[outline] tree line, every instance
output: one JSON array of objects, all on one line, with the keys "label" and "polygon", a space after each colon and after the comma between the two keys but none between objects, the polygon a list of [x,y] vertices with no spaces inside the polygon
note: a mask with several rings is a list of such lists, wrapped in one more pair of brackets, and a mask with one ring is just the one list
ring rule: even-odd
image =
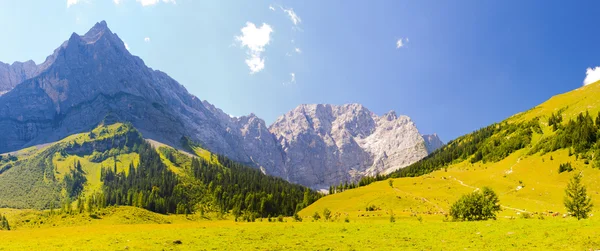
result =
[{"label": "tree line", "polygon": [[161,148],[161,151],[171,163],[182,171],[182,175],[177,175],[163,161],[159,153],[151,145],[140,139],[130,150],[139,154],[139,164],[135,167],[132,162],[126,170],[118,170],[115,162],[114,166],[101,168],[102,191],[85,196],[80,195],[85,182],[80,163],[74,163],[74,167],[65,177],[65,185],[68,196],[63,203],[63,208],[66,203],[70,209],[71,200],[77,200],[76,210],[81,211],[116,205],[133,206],[164,214],[173,213],[184,214],[207,210],[216,211],[220,213],[250,214],[254,217],[268,217],[280,215],[290,216],[320,198],[321,194],[300,185],[292,184],[282,179],[266,175],[259,170],[230,160],[223,156],[211,155],[209,160],[187,156],[174,149]]}]

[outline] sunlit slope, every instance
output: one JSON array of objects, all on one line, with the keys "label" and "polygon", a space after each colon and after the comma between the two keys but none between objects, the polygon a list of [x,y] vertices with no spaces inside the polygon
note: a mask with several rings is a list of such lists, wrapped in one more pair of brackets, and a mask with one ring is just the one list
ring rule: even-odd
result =
[{"label": "sunlit slope", "polygon": [[83,192],[88,195],[101,188],[100,172],[102,168],[115,168],[127,172],[130,165],[138,166],[139,158],[138,154],[132,151],[132,147],[141,140],[141,135],[129,124],[116,123],[109,125],[101,125],[90,132],[75,134],[57,142],[38,147],[31,147],[9,154],[3,154],[0,163],[0,206],[23,208],[49,208],[51,204],[58,205],[61,199],[65,197],[64,177],[79,163],[87,180]]},{"label": "sunlit slope", "polygon": [[557,112],[562,109],[563,118],[566,120],[573,119],[581,112],[589,111],[591,114],[596,115],[600,110],[600,81],[592,84],[581,87],[572,91],[554,96],[543,103],[527,111],[515,115],[508,120],[511,121],[526,121],[531,120],[537,117],[547,117],[554,112]]},{"label": "sunlit slope", "polygon": [[[569,157],[566,149],[542,156],[538,155],[526,156],[522,150],[497,163],[478,163],[472,164],[466,161],[449,167],[447,171],[441,170],[420,177],[400,178],[393,179],[393,189],[388,180],[376,182],[367,186],[349,190],[324,197],[302,211],[300,215],[305,217],[313,215],[315,211],[321,213],[326,207],[335,213],[348,214],[350,218],[381,216],[390,217],[385,213],[391,210],[396,214],[431,214],[447,212],[451,204],[463,194],[471,192],[483,186],[488,186],[492,188],[498,193],[504,210],[501,216],[516,216],[520,212],[565,212],[563,204],[564,190],[571,175],[580,171],[584,173],[584,181],[595,204],[600,206],[600,170],[575,160],[575,156]],[[571,160],[576,171],[558,173],[558,165]],[[370,211],[365,211],[371,204],[382,210]]]},{"label": "sunlit slope", "polygon": [[[570,147],[559,146],[554,152],[550,146],[561,142],[556,140],[558,136],[565,138],[565,131],[572,130],[587,129],[576,122],[576,126],[569,128],[569,120],[577,120],[578,115],[588,113],[594,120],[600,109],[600,83],[595,83],[564,94],[558,95],[531,110],[518,114],[501,123],[493,125],[481,131],[460,137],[438,152],[424,165],[413,167],[412,172],[398,173],[397,177],[421,175],[418,168],[425,167],[429,168],[423,176],[393,179],[393,188],[389,185],[389,180],[381,181],[362,187],[327,196],[302,211],[302,216],[312,216],[315,211],[321,213],[326,208],[343,214],[347,213],[349,217],[384,216],[391,210],[396,214],[431,214],[447,212],[451,204],[463,194],[473,191],[484,186],[492,187],[499,195],[504,210],[501,216],[514,216],[518,213],[527,212],[566,212],[563,204],[564,190],[570,177],[580,171],[584,176],[583,180],[595,204],[600,206],[600,169],[598,165],[598,142],[593,142],[578,152],[576,142]],[[551,115],[560,113],[562,117],[561,127],[555,131],[548,123]],[[559,165],[570,162],[575,171],[559,173]],[[382,210],[365,212],[369,205],[374,205]],[[437,155],[442,156],[438,161],[430,161]],[[598,120],[594,121],[592,125],[598,128]],[[475,138],[479,138],[479,143],[473,143]]]},{"label": "sunlit slope", "polygon": [[[86,195],[90,195],[101,190],[102,186],[101,175],[101,169],[106,168],[115,169],[119,172],[128,173],[130,165],[137,167],[139,163],[139,154],[133,150],[135,146],[141,144],[144,139],[131,124],[116,123],[108,125],[101,125],[89,132],[71,135],[57,142],[0,155],[0,207],[33,208],[49,208],[53,202],[55,207],[67,196],[64,181],[66,175],[80,165],[86,179],[82,193]],[[148,140],[158,151],[163,162],[176,174],[185,175],[180,166],[189,166],[191,163],[174,163],[165,155],[186,155],[190,157],[198,157],[212,163],[218,163],[217,156],[190,142],[185,142],[189,152],[176,150],[172,147],[152,140]],[[191,158],[177,158],[189,162]]]}]

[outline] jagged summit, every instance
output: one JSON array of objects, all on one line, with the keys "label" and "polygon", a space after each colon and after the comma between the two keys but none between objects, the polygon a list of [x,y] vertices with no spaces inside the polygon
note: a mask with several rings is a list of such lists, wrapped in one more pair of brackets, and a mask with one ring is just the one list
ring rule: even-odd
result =
[{"label": "jagged summit", "polygon": [[101,21],[101,22],[96,23],[91,29],[82,36],[79,37],[84,41],[88,43],[94,43],[100,39],[101,37],[105,35],[110,36],[115,36],[108,27],[106,22],[105,21]]},{"label": "jagged summit", "polygon": [[141,59],[131,54],[125,49],[123,41],[103,21],[98,23],[82,36],[74,34],[54,51],[43,64],[36,66],[34,62],[14,65],[27,67],[18,68],[0,65],[0,82],[17,86],[0,97],[0,153],[8,152],[35,145],[53,142],[73,134],[89,131],[107,119],[131,123],[146,138],[177,147],[182,137],[187,137],[214,153],[224,155],[233,160],[258,167],[264,173],[285,178],[290,181],[315,188],[323,188],[341,181],[354,181],[365,175],[389,172],[408,165],[426,156],[427,152],[424,140],[408,116],[398,116],[394,111],[378,116],[359,103],[339,105],[321,104],[310,104],[300,105],[279,118],[270,126],[254,114],[237,117],[232,117],[211,104],[192,95],[180,84],[165,73],[147,67]]}]

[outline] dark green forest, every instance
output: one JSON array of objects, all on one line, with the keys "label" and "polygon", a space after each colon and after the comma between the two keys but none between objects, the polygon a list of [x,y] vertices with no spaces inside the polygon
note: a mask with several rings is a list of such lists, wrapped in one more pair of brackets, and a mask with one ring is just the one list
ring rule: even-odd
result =
[{"label": "dark green forest", "polygon": [[237,217],[243,213],[252,215],[256,217],[265,217],[281,215],[291,215],[320,198],[319,193],[299,185],[292,184],[282,179],[264,175],[258,169],[245,166],[230,160],[223,156],[211,155],[217,161],[209,161],[199,158],[192,158],[173,149],[163,147],[159,150],[175,165],[183,170],[185,175],[178,176],[164,164],[157,151],[145,142],[141,142],[132,150],[140,154],[140,163],[136,168],[131,164],[127,175],[123,172],[117,172],[115,167],[102,169],[103,194],[98,196],[104,199],[94,206],[123,205],[136,206],[160,213],[192,213],[199,209],[203,211],[207,203],[220,213],[233,212]]}]

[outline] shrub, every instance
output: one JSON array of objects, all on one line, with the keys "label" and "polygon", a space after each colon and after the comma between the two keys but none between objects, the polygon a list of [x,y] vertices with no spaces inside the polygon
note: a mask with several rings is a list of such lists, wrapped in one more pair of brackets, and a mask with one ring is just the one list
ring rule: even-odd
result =
[{"label": "shrub", "polygon": [[293,216],[294,221],[298,222],[302,222],[302,219],[296,212]]},{"label": "shrub", "polygon": [[573,171],[573,170],[572,166],[570,162],[566,162],[568,163],[560,164],[559,167],[559,173],[565,172],[565,171],[569,172]]},{"label": "shrub", "polygon": [[278,222],[283,222],[284,221],[284,217],[281,215],[279,215],[277,219],[278,219]]},{"label": "shrub", "polygon": [[375,211],[380,209],[376,206],[374,205],[370,205],[366,207],[366,211]]},{"label": "shrub", "polygon": [[323,216],[325,220],[325,221],[329,221],[331,218],[331,211],[327,208],[325,208],[323,212]]},{"label": "shrub", "polygon": [[522,212],[520,215],[521,218],[524,219],[531,219],[532,217],[532,215],[530,213],[526,212]]},{"label": "shrub", "polygon": [[316,221],[318,221],[321,217],[318,212],[315,212],[313,216],[313,219]]},{"label": "shrub", "polygon": [[0,215],[0,230],[10,230],[10,226],[8,221],[6,217],[4,215]]},{"label": "shrub", "polygon": [[450,216],[456,221],[476,221],[481,220],[496,219],[496,213],[501,210],[498,197],[495,192],[488,187],[484,187],[479,191],[464,195],[450,207]]}]

